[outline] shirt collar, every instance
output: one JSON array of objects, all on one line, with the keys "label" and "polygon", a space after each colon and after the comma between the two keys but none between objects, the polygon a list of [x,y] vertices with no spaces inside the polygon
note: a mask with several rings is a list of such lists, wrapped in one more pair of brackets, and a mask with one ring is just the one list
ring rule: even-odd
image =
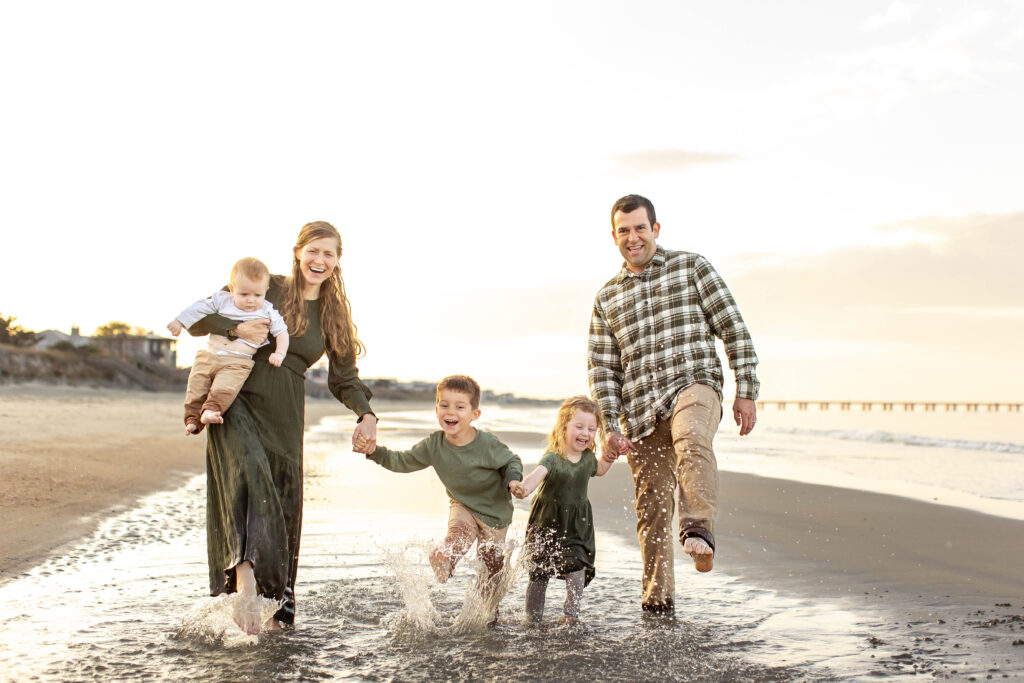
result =
[{"label": "shirt collar", "polygon": [[657,244],[655,253],[652,258],[640,273],[635,273],[629,269],[624,261],[620,270],[617,280],[619,284],[631,278],[643,277],[647,273],[652,272],[664,266],[666,257],[665,250]]}]

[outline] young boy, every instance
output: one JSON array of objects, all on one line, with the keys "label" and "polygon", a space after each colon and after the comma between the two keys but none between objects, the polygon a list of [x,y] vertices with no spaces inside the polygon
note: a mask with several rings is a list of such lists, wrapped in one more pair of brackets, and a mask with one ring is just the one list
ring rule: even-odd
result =
[{"label": "young boy", "polygon": [[[189,375],[186,395],[184,420],[187,434],[198,434],[206,423],[223,423],[222,413],[231,405],[254,365],[253,356],[258,347],[242,339],[233,340],[219,335],[210,335],[207,350],[198,351]],[[197,301],[179,314],[167,327],[174,336],[207,315],[215,313],[234,320],[270,319],[270,333],[276,340],[275,351],[267,358],[272,365],[279,367],[285,358],[289,343],[288,330],[283,318],[265,298],[270,278],[268,267],[258,259],[247,257],[236,262],[231,271],[228,292],[218,291],[209,298]]]},{"label": "young boy", "polygon": [[436,389],[436,414],[441,428],[406,451],[392,451],[381,446],[367,453],[368,443],[359,439],[353,449],[386,468],[396,472],[412,472],[432,466],[446,489],[450,499],[448,530],[444,542],[431,552],[430,563],[439,582],[444,583],[452,576],[456,565],[476,541],[479,555],[492,577],[500,571],[504,563],[503,546],[513,511],[510,490],[518,488],[522,479],[521,459],[490,432],[477,430],[472,424],[480,415],[479,405],[481,393],[479,385],[469,376],[455,375],[443,379]]}]

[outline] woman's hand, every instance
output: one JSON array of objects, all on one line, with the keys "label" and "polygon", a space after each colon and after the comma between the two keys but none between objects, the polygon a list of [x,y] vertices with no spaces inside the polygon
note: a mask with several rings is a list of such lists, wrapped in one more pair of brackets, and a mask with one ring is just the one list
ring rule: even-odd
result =
[{"label": "woman's hand", "polygon": [[352,442],[354,451],[369,455],[373,453],[376,447],[376,431],[377,419],[375,415],[371,413],[365,413],[353,432]]},{"label": "woman's hand", "polygon": [[263,344],[267,339],[269,332],[270,324],[270,320],[266,318],[258,319],[240,322],[234,330],[236,336],[241,339],[255,346]]}]

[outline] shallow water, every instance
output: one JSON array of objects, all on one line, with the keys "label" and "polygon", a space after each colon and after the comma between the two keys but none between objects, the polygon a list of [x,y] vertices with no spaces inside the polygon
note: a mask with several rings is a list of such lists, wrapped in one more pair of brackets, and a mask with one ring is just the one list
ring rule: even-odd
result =
[{"label": "shallow water", "polygon": [[[777,594],[718,570],[699,576],[679,558],[676,618],[645,618],[639,609],[639,555],[634,539],[598,528],[597,577],[584,593],[582,621],[572,626],[558,623],[564,592],[563,582],[551,581],[544,623],[532,625],[523,616],[525,580],[515,562],[526,516],[520,502],[510,534],[511,584],[495,626],[486,626],[491,615],[472,591],[476,578],[472,551],[447,586],[435,585],[426,562],[427,551],[444,533],[447,506],[443,489],[431,471],[402,475],[387,472],[346,449],[347,433],[328,423],[307,435],[305,516],[297,595],[297,627],[284,633],[245,637],[230,620],[230,597],[206,598],[205,477],[197,477],[182,488],[148,497],[133,509],[108,519],[95,534],[64,554],[0,586],[0,602],[8,607],[4,626],[11,637],[0,640],[0,678],[7,680],[386,680],[540,680],[570,677],[608,681],[662,680],[765,681],[910,677],[923,662],[901,662],[908,636],[883,613],[850,603],[831,603]],[[392,416],[388,444],[404,448],[430,420],[420,415]],[[935,665],[947,664],[937,652]]]},{"label": "shallow water", "polygon": [[230,598],[203,597],[206,576],[203,528],[204,481],[199,477],[181,489],[149,497],[138,508],[108,520],[95,535],[71,551],[0,587],[0,601],[12,608],[5,626],[18,637],[0,642],[3,677],[12,680],[309,680],[347,678],[355,680],[534,680],[573,676],[611,680],[821,680],[850,674],[869,665],[858,655],[867,637],[854,613],[776,596],[716,572],[679,591],[680,604],[700,603],[700,614],[682,608],[677,619],[644,619],[637,605],[639,567],[636,550],[614,535],[599,534],[598,577],[585,592],[583,619],[577,626],[557,623],[564,592],[561,582],[551,582],[545,621],[540,626],[526,622],[522,606],[525,580],[516,581],[502,601],[499,623],[489,628],[485,618],[465,618],[473,609],[474,562],[468,557],[450,583],[440,587],[430,580],[426,552],[445,524],[437,510],[384,513],[341,509],[326,496],[323,475],[313,475],[305,524],[297,629],[253,638],[241,634],[230,620]]}]

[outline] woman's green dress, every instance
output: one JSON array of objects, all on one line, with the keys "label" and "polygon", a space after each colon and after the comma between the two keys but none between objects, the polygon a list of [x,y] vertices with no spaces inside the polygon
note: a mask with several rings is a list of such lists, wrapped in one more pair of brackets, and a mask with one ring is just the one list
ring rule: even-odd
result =
[{"label": "woman's green dress", "polygon": [[[275,347],[273,340],[254,354],[254,366],[238,397],[224,415],[224,423],[208,425],[207,460],[207,519],[208,555],[211,595],[236,592],[234,567],[245,560],[252,563],[260,594],[283,602],[275,617],[283,623],[295,623],[295,586],[302,520],[303,476],[304,390],[305,371],[323,356],[325,349],[319,314],[319,300],[306,301],[308,328],[302,337],[291,336],[287,355],[280,368],[272,365],[266,360]],[[360,417],[369,411],[370,390],[359,380],[354,354],[341,358],[328,355],[330,392]],[[210,333],[226,335],[238,322],[211,314],[188,330],[195,336]],[[266,299],[278,306],[284,282],[283,276],[272,276]]]},{"label": "woman's green dress", "polygon": [[533,499],[527,529],[527,546],[531,561],[530,577],[534,579],[547,578],[553,575],[563,579],[572,572],[585,569],[585,586],[595,576],[595,533],[592,509],[587,493],[590,478],[596,475],[598,464],[595,454],[588,448],[576,464],[553,452],[546,453],[539,464],[548,470]]}]

